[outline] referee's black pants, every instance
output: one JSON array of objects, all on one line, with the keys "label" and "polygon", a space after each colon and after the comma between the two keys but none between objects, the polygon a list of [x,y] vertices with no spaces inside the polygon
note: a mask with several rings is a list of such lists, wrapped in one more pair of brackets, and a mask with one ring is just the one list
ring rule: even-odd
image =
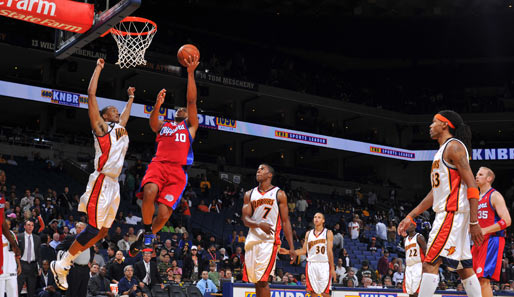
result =
[{"label": "referee's black pants", "polygon": [[87,289],[88,283],[90,276],[90,269],[88,265],[82,265],[74,264],[71,268],[67,277],[68,289],[66,292],[66,296],[71,297],[86,297],[87,293]]}]

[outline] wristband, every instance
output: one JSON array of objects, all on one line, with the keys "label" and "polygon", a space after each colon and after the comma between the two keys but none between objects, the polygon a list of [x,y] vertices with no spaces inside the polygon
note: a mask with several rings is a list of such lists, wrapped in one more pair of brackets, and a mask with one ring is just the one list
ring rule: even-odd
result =
[{"label": "wristband", "polygon": [[503,230],[507,228],[507,225],[504,219],[501,219],[501,220],[497,222],[500,226],[501,228],[501,230]]},{"label": "wristband", "polygon": [[415,226],[417,226],[416,222],[413,220],[412,216],[408,215],[406,217],[410,219],[411,223]]},{"label": "wristband", "polygon": [[479,199],[479,190],[476,188],[468,188],[467,191],[467,197],[468,201],[470,199]]},{"label": "wristband", "polygon": [[127,96],[130,98],[134,98],[136,96],[132,95]]},{"label": "wristband", "polygon": [[473,222],[468,223],[471,225],[477,225],[480,223],[477,221]]}]

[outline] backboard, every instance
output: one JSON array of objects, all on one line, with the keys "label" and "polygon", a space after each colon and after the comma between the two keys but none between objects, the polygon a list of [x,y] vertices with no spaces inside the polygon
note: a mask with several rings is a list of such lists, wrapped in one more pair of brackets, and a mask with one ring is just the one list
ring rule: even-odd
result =
[{"label": "backboard", "polygon": [[56,29],[55,40],[55,57],[58,59],[64,59],[70,56],[78,50],[99,37],[116,24],[131,14],[141,6],[141,0],[122,0],[106,11],[96,15],[93,25],[89,30],[82,34],[65,31]]}]

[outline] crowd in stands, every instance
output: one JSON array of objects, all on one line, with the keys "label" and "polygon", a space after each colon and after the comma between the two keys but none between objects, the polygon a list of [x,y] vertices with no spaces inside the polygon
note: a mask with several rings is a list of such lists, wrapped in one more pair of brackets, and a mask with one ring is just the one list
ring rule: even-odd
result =
[{"label": "crowd in stands", "polygon": [[[243,189],[236,185],[224,185],[208,175],[191,179],[180,205],[171,219],[157,236],[153,251],[133,258],[126,254],[130,244],[135,241],[138,229],[142,227],[139,209],[133,196],[144,166],[140,161],[133,166],[125,170],[122,185],[122,203],[116,220],[107,237],[94,246],[94,255],[90,269],[91,279],[87,290],[103,290],[107,284],[118,284],[118,292],[125,292],[130,296],[144,296],[150,287],[164,289],[168,286],[195,286],[202,292],[208,291],[216,292],[222,289],[222,284],[227,281],[241,281],[244,262],[244,245],[246,231],[240,219]],[[394,227],[412,206],[410,202],[399,203],[392,193],[388,199],[380,199],[374,191],[354,190],[342,194],[335,192],[325,197],[300,189],[292,189],[286,183],[283,187],[287,193],[295,247],[303,246],[306,231],[313,226],[311,219],[315,212],[322,211],[327,217],[326,226],[334,232],[334,257],[336,268],[337,280],[334,284],[346,287],[389,288],[401,288],[405,269],[403,244]],[[27,221],[34,222],[34,231],[41,239],[40,276],[48,273],[48,262],[55,259],[60,245],[66,238],[75,234],[78,222],[85,222],[85,215],[75,212],[81,188],[48,189],[44,192],[35,186],[24,189],[17,188],[18,181],[9,177],[12,164],[0,164],[0,191],[6,198],[5,215],[16,233],[23,232]],[[291,285],[305,285],[305,256],[300,257],[292,266],[279,255],[275,275],[269,282]],[[494,283],[495,290],[512,290],[512,280],[514,276],[514,237],[510,231],[507,238],[500,283]],[[223,215],[227,226],[232,226],[232,232],[219,234],[208,231],[210,226],[201,226],[197,223],[199,216],[211,214]],[[441,278],[440,289],[463,290],[458,275],[441,265],[440,274]],[[428,212],[417,218],[417,231],[427,238],[431,227],[431,218]],[[150,265],[151,275],[145,275],[145,265]],[[42,287],[40,282],[38,290],[47,290],[46,285]]]}]

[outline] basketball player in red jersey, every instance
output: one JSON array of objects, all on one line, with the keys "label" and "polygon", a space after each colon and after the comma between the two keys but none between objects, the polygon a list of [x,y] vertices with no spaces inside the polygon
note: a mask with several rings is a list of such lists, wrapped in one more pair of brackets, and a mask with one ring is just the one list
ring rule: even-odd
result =
[{"label": "basketball player in red jersey", "polygon": [[[144,228],[138,234],[138,239],[130,247],[129,254],[133,257],[143,249],[153,249],[152,244],[156,233],[160,231],[172,214],[173,210],[179,205],[183,192],[187,184],[187,167],[192,165],[194,156],[192,146],[199,124],[197,113],[197,91],[194,74],[199,62],[199,56],[190,57],[184,61],[187,66],[188,75],[187,92],[187,109],[181,107],[176,111],[174,121],[165,123],[159,119],[159,110],[164,101],[166,93],[165,89],[161,90],[158,95],[155,106],[150,115],[150,127],[156,134],[157,149],[154,157],[148,167],[141,184],[142,193],[137,197],[142,197],[143,201],[142,208],[142,217]],[[153,218],[155,210],[154,203],[158,202],[158,211],[157,216]]]},{"label": "basketball player in red jersey", "polygon": [[472,259],[468,234],[470,233],[475,244],[480,245],[483,238],[478,221],[478,204],[479,192],[472,172],[469,165],[469,154],[471,139],[471,130],[464,123],[460,115],[453,111],[446,110],[440,112],[434,116],[430,129],[431,138],[438,141],[440,147],[434,157],[431,173],[431,179],[432,189],[419,205],[406,216],[399,224],[398,233],[406,237],[406,228],[414,222],[415,217],[432,207],[436,215],[427,245],[426,255],[423,265],[423,274],[418,297],[432,297],[439,283],[438,268],[443,261],[450,269],[455,269],[460,276],[468,296],[473,297],[481,296],[480,284],[472,266]]},{"label": "basketball player in red jersey", "polygon": [[261,164],[258,168],[256,175],[256,179],[259,185],[253,189],[245,193],[242,211],[242,219],[245,226],[249,228],[248,235],[245,242],[245,261],[243,271],[243,281],[254,283],[257,297],[270,297],[270,290],[268,280],[270,275],[274,275],[276,257],[281,244],[280,236],[280,232],[283,226],[284,234],[289,245],[289,253],[292,264],[297,256],[295,252],[291,226],[288,213],[287,198],[286,194],[281,190],[271,184],[272,179],[274,175],[274,169],[270,166],[266,164]]},{"label": "basketball player in red jersey", "polygon": [[493,293],[490,284],[490,280],[499,281],[501,271],[503,252],[505,245],[505,229],[511,225],[511,218],[504,199],[502,195],[491,186],[495,179],[495,175],[493,171],[486,167],[481,167],[476,175],[476,181],[480,189],[480,198],[478,208],[478,220],[484,236],[484,240],[481,246],[474,245],[472,248],[473,262],[473,267],[479,279],[483,297],[492,297]]},{"label": "basketball player in red jersey", "polygon": [[[0,225],[1,223],[2,227],[0,230],[0,238],[1,238],[3,234],[7,239],[8,240],[11,247],[17,258],[21,256],[20,250],[15,239],[9,229],[9,226],[5,219],[4,213],[5,205],[5,198],[3,194],[0,194]],[[0,248],[0,274],[3,274],[3,248]]]}]

